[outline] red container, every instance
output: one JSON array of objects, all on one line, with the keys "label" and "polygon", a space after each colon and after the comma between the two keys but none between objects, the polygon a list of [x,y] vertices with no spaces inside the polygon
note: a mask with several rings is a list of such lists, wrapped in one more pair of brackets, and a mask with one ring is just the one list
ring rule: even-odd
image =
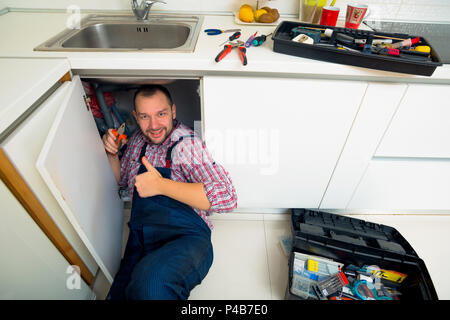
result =
[{"label": "red container", "polygon": [[358,4],[349,4],[347,7],[345,26],[347,28],[358,29],[358,28],[368,9],[368,5]]},{"label": "red container", "polygon": [[320,25],[335,26],[336,26],[337,21],[339,14],[340,9],[337,7],[325,6],[327,7],[323,7],[322,12],[320,23]]}]

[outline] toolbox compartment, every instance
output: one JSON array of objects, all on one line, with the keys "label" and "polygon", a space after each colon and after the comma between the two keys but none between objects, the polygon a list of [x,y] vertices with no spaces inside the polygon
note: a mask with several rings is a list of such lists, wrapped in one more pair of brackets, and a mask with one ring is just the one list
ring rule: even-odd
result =
[{"label": "toolbox compartment", "polygon": [[425,264],[417,255],[411,246],[396,229],[390,227],[340,215],[304,209],[292,209],[291,214],[292,244],[292,250],[289,261],[289,278],[285,296],[286,300],[302,299],[291,292],[294,252],[327,258],[346,265],[352,264],[361,267],[365,265],[377,265],[382,268],[397,271],[408,275],[401,284],[397,284],[397,289],[402,293],[400,300],[438,300],[437,294]]},{"label": "toolbox compartment", "polygon": [[[277,27],[272,36],[273,42],[273,51],[280,53],[307,58],[323,61],[343,64],[388,71],[427,76],[431,76],[437,67],[443,65],[437,53],[423,37],[398,33],[387,33],[328,26],[289,21],[283,21]],[[428,45],[431,49],[431,61],[416,61],[411,58],[407,58],[392,56],[387,56],[376,54],[365,54],[362,52],[344,51],[335,47],[328,47],[318,46],[314,44],[307,44],[291,41],[290,31],[296,27],[305,27],[312,28],[331,29],[340,33],[354,37],[364,38],[370,35],[375,35],[405,39],[419,37],[421,42],[420,45]]]}]

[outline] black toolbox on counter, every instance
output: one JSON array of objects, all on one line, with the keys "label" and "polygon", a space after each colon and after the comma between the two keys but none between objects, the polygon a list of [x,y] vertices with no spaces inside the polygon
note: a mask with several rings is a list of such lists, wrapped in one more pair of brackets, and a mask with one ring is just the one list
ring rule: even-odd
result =
[{"label": "black toolbox on counter", "polygon": [[[423,37],[398,33],[387,33],[328,26],[289,21],[282,21],[277,27],[272,36],[273,42],[273,51],[280,53],[323,61],[356,66],[380,70],[419,75],[431,76],[437,67],[443,65],[437,53]],[[420,45],[426,45],[431,47],[430,61],[419,61],[409,55],[397,56],[389,56],[372,53],[373,54],[366,54],[362,52],[347,51],[339,49],[336,47],[328,47],[311,44],[300,43],[291,40],[291,30],[297,27],[302,27],[316,29],[332,29],[334,32],[360,39],[371,37],[380,36],[390,38],[406,39],[420,37]]]},{"label": "black toolbox on counter", "polygon": [[292,241],[292,250],[289,261],[289,278],[285,296],[285,300],[296,300],[301,298],[293,294],[291,290],[293,275],[293,266],[295,252],[326,258],[347,265],[351,264],[360,267],[367,265],[378,265],[381,269],[394,270],[408,275],[398,286],[398,291],[401,292],[400,300],[437,300],[438,296],[424,262],[417,255],[411,246],[397,230],[391,227],[341,215],[304,209],[292,209],[291,215]]}]

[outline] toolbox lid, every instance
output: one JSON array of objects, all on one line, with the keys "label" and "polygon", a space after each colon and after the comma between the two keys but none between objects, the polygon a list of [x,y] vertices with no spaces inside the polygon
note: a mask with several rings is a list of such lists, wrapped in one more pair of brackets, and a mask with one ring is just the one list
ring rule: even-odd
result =
[{"label": "toolbox lid", "polygon": [[417,254],[412,247],[400,233],[395,228],[358,219],[331,213],[302,209],[292,209],[292,225],[294,240],[301,239],[318,243],[349,252],[355,252],[387,259],[404,260],[410,258],[418,258]]}]

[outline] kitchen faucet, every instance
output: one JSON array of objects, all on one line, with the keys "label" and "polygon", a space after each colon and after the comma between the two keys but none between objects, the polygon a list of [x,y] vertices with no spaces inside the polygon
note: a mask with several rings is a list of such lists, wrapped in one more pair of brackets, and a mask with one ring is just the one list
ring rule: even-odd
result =
[{"label": "kitchen faucet", "polygon": [[139,6],[137,3],[137,0],[132,0],[131,3],[132,8],[133,12],[134,13],[138,20],[147,20],[149,12],[153,4],[157,3],[162,3],[166,4],[166,2],[159,0],[142,0]]}]

